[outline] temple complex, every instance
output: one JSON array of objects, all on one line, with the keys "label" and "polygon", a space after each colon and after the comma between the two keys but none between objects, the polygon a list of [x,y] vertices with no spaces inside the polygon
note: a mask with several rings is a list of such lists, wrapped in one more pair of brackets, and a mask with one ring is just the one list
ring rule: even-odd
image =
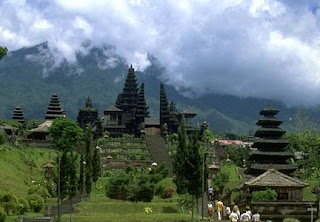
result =
[{"label": "temple complex", "polygon": [[19,106],[16,106],[13,114],[12,119],[17,121],[21,123],[24,123],[25,122],[24,118],[23,111]]},{"label": "temple complex", "polygon": [[59,98],[57,94],[53,94],[51,97],[48,108],[46,114],[45,119],[48,120],[54,120],[55,118],[62,117],[66,117],[66,113],[65,112],[62,108],[60,104]]},{"label": "temple complex", "polygon": [[118,95],[115,105],[110,106],[109,108],[104,111],[104,120],[103,127],[104,131],[108,131],[111,136],[120,136],[124,133],[127,133],[139,136],[145,120],[145,118],[149,116],[148,107],[145,100],[144,90],[144,86],[143,82],[138,90],[138,86],[136,76],[133,69],[132,64],[128,70],[128,73],[122,93]]},{"label": "temple complex", "polygon": [[248,159],[252,162],[250,166],[247,170],[246,173],[253,176],[258,176],[266,171],[271,168],[279,171],[285,174],[290,175],[296,170],[296,167],[290,163],[290,159],[293,158],[293,154],[286,150],[286,146],[288,145],[289,141],[282,138],[286,131],[279,127],[283,121],[274,116],[280,111],[270,106],[260,111],[261,118],[257,122],[256,124],[262,127],[258,130],[257,130],[254,136],[259,138],[253,142],[252,148],[256,148],[257,150],[253,152],[252,156]]}]

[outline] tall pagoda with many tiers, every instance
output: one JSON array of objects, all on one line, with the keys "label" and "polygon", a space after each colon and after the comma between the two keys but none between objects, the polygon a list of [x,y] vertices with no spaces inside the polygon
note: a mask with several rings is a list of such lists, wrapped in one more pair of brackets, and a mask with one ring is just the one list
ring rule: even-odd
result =
[{"label": "tall pagoda with many tiers", "polygon": [[285,174],[289,175],[293,173],[296,169],[294,165],[290,163],[290,159],[293,158],[293,154],[285,149],[287,145],[288,145],[289,141],[281,137],[287,132],[279,127],[283,121],[275,117],[276,114],[278,114],[279,110],[274,108],[270,105],[261,111],[260,112],[261,117],[256,124],[262,127],[258,130],[257,130],[254,136],[259,138],[253,142],[252,148],[256,148],[257,150],[253,152],[253,153],[249,159],[251,163],[250,167],[246,171],[246,173],[253,176],[257,176],[263,173],[269,169],[275,169]]},{"label": "tall pagoda with many tiers", "polygon": [[52,94],[49,104],[46,114],[45,119],[48,120],[53,120],[59,117],[64,117],[66,116],[65,112],[61,106],[60,103],[59,98],[57,94]]},{"label": "tall pagoda with many tiers", "polygon": [[16,106],[14,110],[14,112],[12,118],[12,119],[17,121],[21,123],[24,123],[25,121],[23,113],[23,110],[20,108],[22,107]]}]

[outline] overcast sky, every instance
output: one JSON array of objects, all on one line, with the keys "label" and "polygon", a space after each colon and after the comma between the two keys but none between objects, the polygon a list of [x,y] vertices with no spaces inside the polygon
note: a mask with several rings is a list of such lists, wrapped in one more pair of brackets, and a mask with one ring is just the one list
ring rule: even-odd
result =
[{"label": "overcast sky", "polygon": [[199,94],[203,94],[212,92],[242,96],[249,96],[279,99],[290,105],[297,104],[320,104],[320,9],[317,0],[159,0],[0,0],[0,45],[6,45],[11,51],[25,46],[31,46],[46,41],[58,60],[65,58],[71,63],[75,62],[75,52],[87,53],[82,46],[84,42],[90,42],[94,45],[109,44],[116,46],[116,52],[140,70],[145,69],[150,63],[147,58],[147,53],[154,55],[165,66],[168,82],[178,88],[187,88]]}]

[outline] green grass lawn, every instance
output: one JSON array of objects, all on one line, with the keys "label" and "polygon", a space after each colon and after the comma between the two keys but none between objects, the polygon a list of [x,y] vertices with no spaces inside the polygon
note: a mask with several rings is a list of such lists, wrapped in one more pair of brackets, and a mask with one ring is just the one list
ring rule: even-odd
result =
[{"label": "green grass lawn", "polygon": [[[159,222],[165,221],[172,222],[179,222],[190,221],[191,215],[189,214],[183,214],[180,206],[178,206],[176,193],[172,198],[162,199],[159,197],[155,197],[152,202],[148,203],[142,202],[135,203],[133,202],[109,199],[106,196],[104,188],[109,179],[104,177],[99,179],[93,187],[91,198],[88,200],[78,204],[76,214],[72,215],[73,221],[82,222],[93,221],[97,222],[102,221],[126,222],[127,221],[133,222],[137,221],[142,222],[152,221]],[[167,188],[177,189],[171,178],[167,178],[159,182]],[[69,221],[71,215],[64,215],[61,221]],[[153,212],[146,212],[146,208],[150,208]]]},{"label": "green grass lawn", "polygon": [[316,195],[312,193],[312,189],[317,185],[319,184],[320,180],[318,179],[307,179],[309,180],[304,180],[305,184],[306,183],[310,185],[308,187],[304,189],[304,197],[303,197],[305,201],[315,201],[316,199]]}]

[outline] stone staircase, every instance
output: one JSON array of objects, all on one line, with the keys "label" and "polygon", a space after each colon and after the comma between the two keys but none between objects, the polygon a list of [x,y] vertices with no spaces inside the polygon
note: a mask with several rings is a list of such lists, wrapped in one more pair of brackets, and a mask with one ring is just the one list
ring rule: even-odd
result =
[{"label": "stone staircase", "polygon": [[19,222],[53,222],[54,220],[54,218],[52,217],[37,217],[33,218],[23,218],[16,220]]},{"label": "stone staircase", "polygon": [[167,166],[169,171],[169,175],[167,176],[172,177],[173,175],[173,165],[170,157],[164,140],[161,136],[160,134],[156,134],[152,135],[146,135],[147,144],[148,144],[152,159],[154,161],[159,165],[164,162]]},{"label": "stone staircase", "polygon": [[[61,214],[67,214],[74,213],[75,211],[76,206],[82,199],[82,195],[79,194],[77,195],[71,199],[69,199],[62,201],[62,203],[60,207]],[[49,212],[51,216],[57,216],[58,214],[58,205],[52,205],[50,210],[50,206],[49,208]]]}]

